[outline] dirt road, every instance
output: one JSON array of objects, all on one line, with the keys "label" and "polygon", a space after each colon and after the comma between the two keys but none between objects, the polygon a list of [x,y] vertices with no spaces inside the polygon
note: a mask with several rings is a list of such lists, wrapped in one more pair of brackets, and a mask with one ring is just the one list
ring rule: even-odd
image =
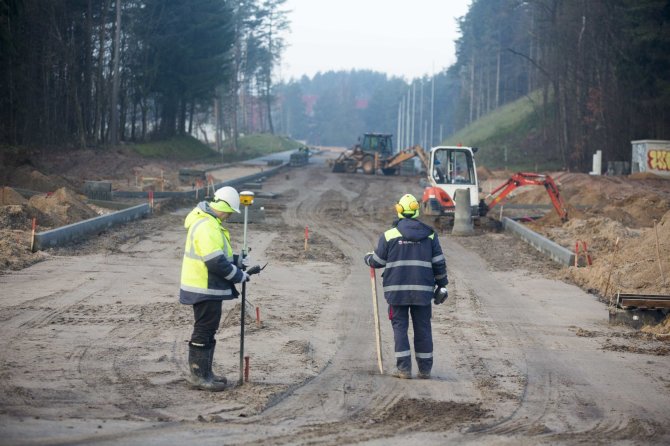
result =
[{"label": "dirt road", "polygon": [[[279,194],[277,199],[257,201],[265,207],[266,220],[249,225],[251,259],[270,265],[248,285],[250,302],[261,310],[262,327],[248,320],[245,349],[251,358],[251,382],[217,395],[190,390],[184,380],[192,311],[176,302],[184,233],[181,226],[186,208],[113,232],[78,248],[53,253],[46,261],[0,277],[0,377],[0,431],[3,444],[353,444],[446,444],[667,444],[670,439],[670,380],[667,373],[670,362],[662,344],[629,331],[608,328],[606,306],[576,287],[550,278],[557,268],[508,235],[491,233],[460,239],[440,233],[448,263],[450,296],[446,304],[434,308],[435,363],[433,380],[398,380],[377,372],[368,271],[361,259],[392,221],[392,203],[405,192],[420,193],[417,181],[399,177],[333,174],[319,164],[275,176],[262,189]],[[226,303],[215,361],[232,381],[238,380],[239,305]],[[382,320],[385,368],[394,365],[390,323]],[[233,224],[231,232],[241,248],[242,226]],[[309,251],[304,252],[304,226],[310,229]]]}]

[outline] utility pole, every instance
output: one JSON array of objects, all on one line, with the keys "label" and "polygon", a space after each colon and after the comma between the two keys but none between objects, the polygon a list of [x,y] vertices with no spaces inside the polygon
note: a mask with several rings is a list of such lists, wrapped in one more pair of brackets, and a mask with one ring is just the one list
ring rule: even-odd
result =
[{"label": "utility pole", "polygon": [[433,131],[433,126],[435,122],[435,73],[434,73],[431,81],[430,94],[430,136],[428,139],[428,148],[433,147],[434,134]]},{"label": "utility pole", "polygon": [[397,121],[396,143],[397,146],[395,151],[398,151],[400,147],[401,135],[401,130],[402,126],[401,121],[402,113],[401,108],[402,110],[402,102],[398,104]]},{"label": "utility pole", "polygon": [[420,82],[420,106],[419,121],[420,125],[419,134],[419,141],[421,146],[425,148],[425,144],[424,139],[425,135],[423,123],[423,110],[424,106],[423,91],[423,77]]},{"label": "utility pole", "polygon": [[407,145],[410,146],[414,144],[415,140],[414,132],[415,128],[415,119],[416,97],[416,84],[414,81],[412,84],[412,96],[411,119],[411,127],[410,144]]},{"label": "utility pole", "polygon": [[405,148],[410,146],[410,110],[411,94],[411,90],[412,89],[408,88],[407,96],[407,100],[405,102],[405,113],[406,117],[405,122],[405,134],[404,132],[405,140]]}]

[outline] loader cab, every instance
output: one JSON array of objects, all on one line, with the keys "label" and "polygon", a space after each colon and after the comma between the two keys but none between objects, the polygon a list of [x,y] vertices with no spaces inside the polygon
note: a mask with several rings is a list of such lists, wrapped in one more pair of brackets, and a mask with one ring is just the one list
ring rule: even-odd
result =
[{"label": "loader cab", "polygon": [[359,140],[359,145],[362,150],[366,152],[379,152],[380,157],[384,158],[392,156],[394,152],[393,149],[392,134],[369,133],[365,133],[361,142]]},{"label": "loader cab", "polygon": [[429,180],[434,185],[444,190],[449,196],[453,198],[457,189],[468,189],[470,196],[470,205],[474,207],[478,205],[479,199],[479,193],[474,154],[478,148],[463,147],[459,146],[439,146],[431,149]]}]

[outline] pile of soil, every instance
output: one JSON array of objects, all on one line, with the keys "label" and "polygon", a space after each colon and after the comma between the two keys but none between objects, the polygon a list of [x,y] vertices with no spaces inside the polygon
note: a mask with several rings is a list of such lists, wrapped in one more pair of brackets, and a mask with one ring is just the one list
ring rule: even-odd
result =
[{"label": "pile of soil", "polygon": [[[569,220],[563,223],[553,209],[543,217],[527,224],[528,227],[574,252],[576,243],[580,241],[579,252],[583,251],[583,241],[592,260],[592,266],[581,268],[566,268],[562,270],[563,276],[584,288],[601,295],[604,300],[611,298],[616,292],[652,294],[662,294],[670,292],[670,280],[666,279],[666,287],[661,279],[659,262],[666,276],[670,276],[670,180],[653,176],[619,177],[591,176],[585,174],[561,173],[552,176],[558,185],[569,212]],[[509,201],[516,203],[533,204],[551,204],[550,200],[543,187],[527,187]],[[583,264],[586,256],[580,255]]]},{"label": "pile of soil", "polygon": [[[170,161],[149,161],[128,150],[52,150],[48,151],[8,150],[0,151],[0,186],[4,186],[0,192],[0,260],[0,271],[7,269],[20,269],[39,261],[44,255],[40,253],[32,253],[30,249],[33,217],[37,222],[36,232],[43,231],[95,217],[107,211],[87,204],[77,192],[82,192],[85,181],[111,181],[113,190],[173,190],[178,184],[178,164]],[[20,195],[26,191],[38,192],[28,199]]]},{"label": "pile of soil", "polygon": [[33,156],[32,161],[38,169],[47,172],[58,172],[77,189],[83,186],[84,181],[107,181],[111,183],[113,190],[149,190],[166,191],[177,190],[179,185],[178,173],[179,169],[178,163],[168,160],[148,160],[127,149],[120,148],[113,150],[92,150],[58,151],[37,157]]},{"label": "pile of soil", "polygon": [[42,212],[48,218],[48,222],[41,222],[42,225],[63,226],[69,224],[96,217],[98,214],[84,202],[84,197],[78,195],[68,188],[61,188],[52,194],[42,195],[36,195],[30,198],[28,205]]},{"label": "pile of soil", "polygon": [[31,252],[32,232],[32,222],[34,217],[37,225],[36,232],[42,231],[96,217],[98,213],[86,204],[83,198],[67,187],[63,187],[52,193],[34,195],[28,200],[10,187],[3,187],[0,196],[2,200],[0,207],[0,260],[0,270],[6,269],[15,270],[24,268],[42,259],[44,254]]},{"label": "pile of soil", "polygon": [[670,335],[670,315],[668,315],[664,321],[654,326],[644,326],[640,331],[654,335],[658,339],[669,339],[668,335]]}]

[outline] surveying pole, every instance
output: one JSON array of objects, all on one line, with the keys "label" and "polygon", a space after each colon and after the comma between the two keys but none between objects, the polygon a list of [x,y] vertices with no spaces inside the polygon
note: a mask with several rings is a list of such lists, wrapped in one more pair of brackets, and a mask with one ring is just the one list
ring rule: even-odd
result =
[{"label": "surveying pole", "polygon": [[[244,375],[244,345],[245,323],[246,295],[246,280],[242,284],[242,290],[240,336],[239,377],[239,385],[243,385]],[[254,193],[250,191],[242,191],[240,194],[240,202],[244,207],[244,218],[243,243],[242,258],[245,258],[247,254],[247,237],[248,215],[248,207],[253,204],[254,197]]]}]

